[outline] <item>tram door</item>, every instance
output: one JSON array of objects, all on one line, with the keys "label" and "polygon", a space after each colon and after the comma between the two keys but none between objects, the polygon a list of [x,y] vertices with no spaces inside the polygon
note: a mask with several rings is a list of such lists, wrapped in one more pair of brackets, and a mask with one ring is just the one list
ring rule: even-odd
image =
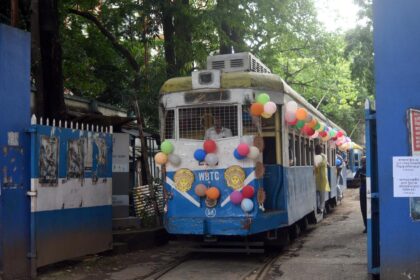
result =
[{"label": "tram door", "polygon": [[375,111],[371,109],[370,103],[367,99],[365,106],[366,154],[367,163],[366,176],[367,215],[367,238],[368,266],[368,272],[372,274],[379,274],[380,261],[379,236],[379,203],[378,188],[377,145],[376,122]]}]

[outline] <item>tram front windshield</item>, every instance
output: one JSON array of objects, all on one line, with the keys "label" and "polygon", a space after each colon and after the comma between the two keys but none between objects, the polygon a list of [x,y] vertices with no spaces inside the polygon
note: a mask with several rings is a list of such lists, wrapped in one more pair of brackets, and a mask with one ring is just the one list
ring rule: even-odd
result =
[{"label": "tram front windshield", "polygon": [[237,106],[216,106],[214,107],[204,107],[184,108],[180,108],[178,112],[179,130],[179,135],[181,139],[194,139],[198,140],[207,139],[217,139],[238,136],[238,113]]}]

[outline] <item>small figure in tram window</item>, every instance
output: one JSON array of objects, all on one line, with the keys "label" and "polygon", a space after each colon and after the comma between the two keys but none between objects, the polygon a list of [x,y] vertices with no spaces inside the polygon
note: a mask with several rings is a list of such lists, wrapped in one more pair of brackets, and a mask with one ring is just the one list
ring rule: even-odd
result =
[{"label": "small figure in tram window", "polygon": [[232,137],[232,131],[228,128],[222,126],[222,121],[220,116],[216,116],[214,119],[214,123],[213,126],[207,129],[205,135],[205,139],[217,139],[229,137]]},{"label": "small figure in tram window", "polygon": [[359,190],[360,204],[361,211],[364,225],[365,229],[364,227],[363,233],[367,233],[367,208],[366,203],[367,205],[366,196],[366,157],[362,157],[361,160],[361,166],[357,171],[355,175],[355,178],[360,180],[360,186]]},{"label": "small figure in tram window", "polygon": [[326,155],[322,153],[322,147],[318,143],[315,147],[314,168],[315,179],[316,185],[316,189],[319,194],[320,202],[317,211],[319,213],[324,213],[325,207],[325,198],[326,192],[330,192],[330,188],[328,180],[328,175],[327,168],[328,164]]}]

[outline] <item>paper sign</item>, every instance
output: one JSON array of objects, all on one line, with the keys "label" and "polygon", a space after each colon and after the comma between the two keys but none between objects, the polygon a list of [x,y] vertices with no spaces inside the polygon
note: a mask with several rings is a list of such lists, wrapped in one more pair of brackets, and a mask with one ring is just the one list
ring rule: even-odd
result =
[{"label": "paper sign", "polygon": [[420,157],[393,157],[393,179],[394,193],[394,197],[420,197]]}]

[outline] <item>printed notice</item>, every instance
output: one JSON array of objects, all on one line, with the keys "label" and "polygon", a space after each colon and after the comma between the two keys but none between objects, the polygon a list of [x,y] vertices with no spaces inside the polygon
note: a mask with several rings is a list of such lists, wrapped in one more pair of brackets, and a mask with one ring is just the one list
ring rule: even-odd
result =
[{"label": "printed notice", "polygon": [[393,157],[393,177],[394,193],[394,197],[420,197],[420,157]]}]

